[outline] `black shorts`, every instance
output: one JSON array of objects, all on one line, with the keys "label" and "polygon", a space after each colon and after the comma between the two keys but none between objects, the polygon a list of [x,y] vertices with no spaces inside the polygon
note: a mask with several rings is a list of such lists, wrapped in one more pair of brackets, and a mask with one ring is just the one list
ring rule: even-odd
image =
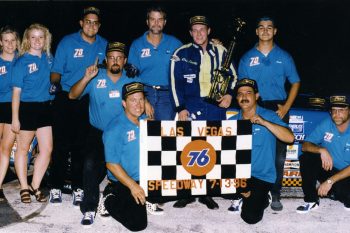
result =
[{"label": "black shorts", "polygon": [[48,126],[52,126],[52,103],[51,101],[48,101],[44,102],[21,102],[20,105],[19,110],[20,130],[36,131],[39,127],[40,128]]},{"label": "black shorts", "polygon": [[0,105],[0,123],[12,124],[12,109],[11,102],[1,102]]}]

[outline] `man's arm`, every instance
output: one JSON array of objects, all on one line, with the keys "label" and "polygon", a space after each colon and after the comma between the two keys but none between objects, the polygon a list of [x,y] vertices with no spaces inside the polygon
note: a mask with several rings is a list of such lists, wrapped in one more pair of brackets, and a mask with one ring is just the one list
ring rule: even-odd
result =
[{"label": "man's arm", "polygon": [[333,161],[332,157],[326,148],[321,147],[313,143],[306,141],[305,141],[302,146],[302,151],[305,152],[315,153],[316,154],[320,154],[323,169],[327,171],[332,169],[333,165]]},{"label": "man's arm", "polygon": [[61,79],[61,74],[59,73],[52,72],[50,75],[50,80],[51,84],[55,84],[60,83]]},{"label": "man's arm", "polygon": [[278,109],[276,112],[281,119],[285,116],[291,107],[294,102],[300,88],[300,82],[295,82],[297,83],[293,83],[291,86],[288,97],[284,105],[278,105]]},{"label": "man's arm", "polygon": [[273,123],[265,119],[258,115],[254,115],[250,120],[253,124],[259,124],[264,126],[273,134],[280,140],[286,143],[293,143],[294,140],[294,136],[290,129],[286,127]]},{"label": "man's arm", "polygon": [[79,98],[88,84],[98,73],[97,63],[95,63],[95,64],[87,68],[85,73],[84,77],[74,84],[71,88],[69,94],[69,98],[71,99],[75,99]]},{"label": "man's arm", "polygon": [[328,182],[326,181],[321,184],[318,190],[318,194],[321,196],[326,196],[331,188],[332,188],[333,184],[348,177],[350,177],[350,166],[347,166],[347,167],[337,173],[329,178],[328,180],[332,181],[330,182]]},{"label": "man's arm", "polygon": [[144,205],[146,201],[145,193],[141,186],[134,181],[125,171],[122,167],[121,165],[114,163],[109,163],[107,162],[106,166],[109,171],[124,185],[130,189],[131,193],[135,200],[137,204],[141,204]]}]

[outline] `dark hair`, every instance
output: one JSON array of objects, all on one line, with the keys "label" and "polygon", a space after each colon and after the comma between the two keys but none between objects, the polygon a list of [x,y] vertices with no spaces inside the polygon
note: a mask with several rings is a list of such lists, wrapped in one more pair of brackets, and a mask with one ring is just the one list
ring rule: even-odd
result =
[{"label": "dark hair", "polygon": [[148,21],[150,13],[153,12],[158,12],[162,14],[165,21],[166,19],[166,17],[167,15],[164,7],[160,6],[152,6],[148,8],[147,11],[146,18]]},{"label": "dark hair", "polygon": [[273,27],[277,28],[276,27],[276,24],[274,19],[270,16],[263,16],[259,18],[258,18],[256,22],[256,27],[259,27],[259,23],[262,21],[271,21],[273,23]]}]

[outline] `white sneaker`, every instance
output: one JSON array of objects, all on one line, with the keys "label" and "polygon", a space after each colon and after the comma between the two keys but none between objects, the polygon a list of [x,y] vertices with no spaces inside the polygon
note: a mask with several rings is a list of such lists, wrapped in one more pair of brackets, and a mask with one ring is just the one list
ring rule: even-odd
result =
[{"label": "white sneaker", "polygon": [[228,209],[228,212],[232,214],[238,214],[240,213],[242,208],[243,200],[242,198],[235,200],[231,200],[231,205]]},{"label": "white sneaker", "polygon": [[49,201],[50,203],[56,205],[60,205],[62,202],[62,193],[60,189],[52,189],[50,190]]},{"label": "white sneaker", "polygon": [[161,208],[159,208],[157,204],[148,202],[146,200],[146,206],[147,212],[153,215],[162,215],[164,214],[164,210]]},{"label": "white sneaker", "polygon": [[82,221],[81,219],[81,224],[85,227],[89,227],[94,223],[94,219],[96,214],[94,211],[87,211],[89,212],[85,212]]},{"label": "white sneaker", "polygon": [[316,210],[319,206],[319,202],[307,202],[297,208],[296,212],[301,214],[308,213],[313,210]]},{"label": "white sneaker", "polygon": [[108,194],[105,198],[102,193],[100,196],[98,207],[97,210],[97,214],[103,219],[109,219],[110,215],[108,211],[106,209],[104,203],[107,197],[113,194]]},{"label": "white sneaker", "polygon": [[78,190],[74,190],[73,193],[73,205],[77,207],[79,207],[81,202],[82,202],[84,195],[84,191],[81,189],[76,189]]}]

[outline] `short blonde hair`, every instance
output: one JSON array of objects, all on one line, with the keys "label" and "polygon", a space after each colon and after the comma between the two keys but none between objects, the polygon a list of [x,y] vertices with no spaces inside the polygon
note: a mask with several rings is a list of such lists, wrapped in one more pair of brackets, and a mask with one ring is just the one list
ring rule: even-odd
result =
[{"label": "short blonde hair", "polygon": [[[19,34],[16,29],[15,29],[10,26],[7,25],[3,27],[0,30],[0,40],[2,40],[3,35],[6,34],[14,34],[16,39],[16,47],[17,51],[20,51],[21,43]],[[0,51],[4,50],[3,49],[1,45],[0,46]]]},{"label": "short blonde hair", "polygon": [[51,47],[52,35],[49,31],[48,28],[41,24],[35,23],[36,24],[31,24],[25,31],[23,35],[23,38],[21,46],[21,55],[29,51],[30,49],[29,35],[32,30],[40,30],[44,32],[45,40],[45,44],[43,50],[48,56],[51,56]]}]

